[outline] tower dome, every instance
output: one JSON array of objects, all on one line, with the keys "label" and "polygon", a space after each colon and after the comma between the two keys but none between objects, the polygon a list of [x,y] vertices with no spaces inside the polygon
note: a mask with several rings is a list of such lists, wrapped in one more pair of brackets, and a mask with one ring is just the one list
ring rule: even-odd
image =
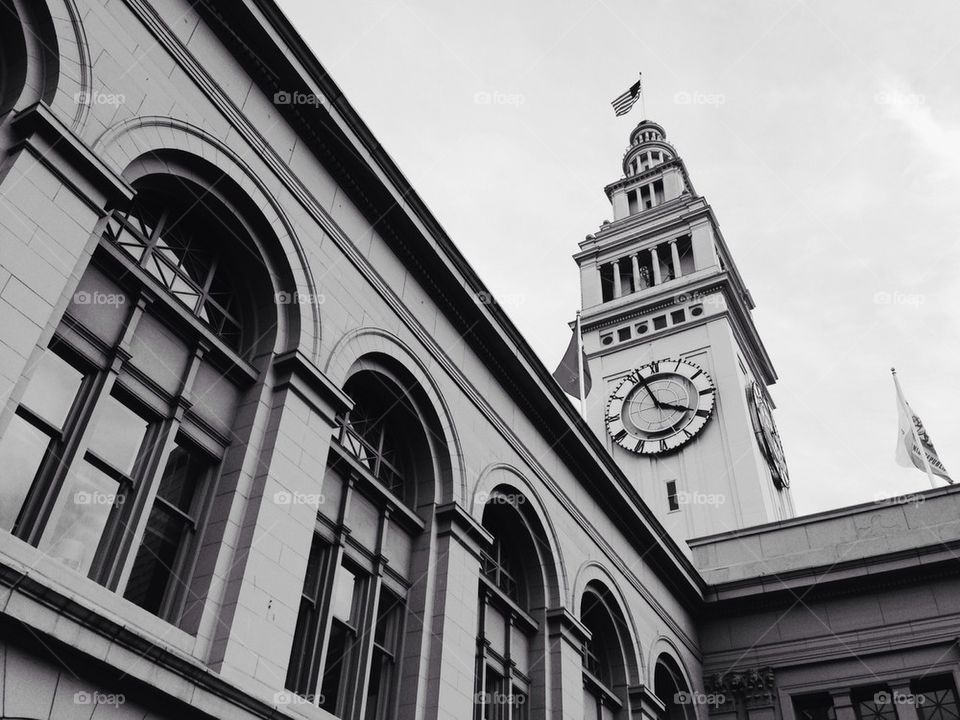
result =
[{"label": "tower dome", "polygon": [[630,134],[629,145],[623,159],[623,171],[625,176],[631,176],[674,158],[676,153],[672,145],[666,141],[666,134],[662,126],[650,120],[642,120]]}]

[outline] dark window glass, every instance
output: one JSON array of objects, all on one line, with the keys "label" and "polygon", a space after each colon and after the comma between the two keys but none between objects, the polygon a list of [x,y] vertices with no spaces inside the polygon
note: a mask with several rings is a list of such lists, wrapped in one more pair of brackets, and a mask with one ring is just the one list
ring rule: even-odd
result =
[{"label": "dark window glass", "polygon": [[127,213],[116,213],[107,230],[106,237],[119,247],[230,346],[236,349],[240,343],[238,308],[234,290],[224,272],[218,270],[218,261],[208,249],[208,237],[232,233],[224,223],[225,218],[214,218],[208,208],[198,201],[181,208],[173,198],[147,193],[146,197],[139,196]]},{"label": "dark window glass", "polygon": [[185,549],[191,544],[196,528],[195,498],[199,496],[201,486],[209,472],[211,463],[204,457],[178,444],[170,453],[125,592],[125,597],[151,612],[169,618],[173,610],[170,598],[182,594],[181,566]]},{"label": "dark window glass", "polygon": [[483,716],[484,720],[506,720],[507,714],[503,696],[504,694],[504,678],[493,669],[487,666],[486,673],[484,695]]},{"label": "dark window glass", "polygon": [[668,508],[670,512],[679,510],[679,502],[676,481],[671,480],[666,483],[667,490]]},{"label": "dark window glass", "polygon": [[950,675],[925,678],[914,683],[911,690],[916,697],[917,712],[920,720],[960,720],[960,710],[955,685]]},{"label": "dark window glass", "polygon": [[889,688],[882,687],[856,691],[851,697],[858,720],[897,720],[896,708],[891,696]]},{"label": "dark window glass", "polygon": [[332,601],[332,614],[331,629],[321,687],[320,706],[336,715],[343,702],[354,646],[357,636],[356,618],[359,584],[357,575],[342,565],[337,570]]},{"label": "dark window glass", "polygon": [[829,693],[818,693],[799,696],[793,698],[796,720],[836,720],[836,716],[832,699]]},{"label": "dark window glass", "polygon": [[528,699],[526,694],[518,687],[514,687],[510,700],[511,706],[511,720],[528,720]]},{"label": "dark window glass", "polygon": [[370,675],[367,693],[365,720],[386,720],[390,711],[390,702],[393,695],[392,690],[396,677],[395,669],[397,664],[403,609],[401,601],[388,592],[381,592],[378,611],[379,617],[376,624]]},{"label": "dark window glass", "polygon": [[293,692],[304,697],[308,697],[315,693],[321,649],[321,604],[323,600],[324,580],[327,573],[326,568],[332,554],[331,549],[319,536],[314,536],[310,552],[294,638],[286,683],[286,687]]}]

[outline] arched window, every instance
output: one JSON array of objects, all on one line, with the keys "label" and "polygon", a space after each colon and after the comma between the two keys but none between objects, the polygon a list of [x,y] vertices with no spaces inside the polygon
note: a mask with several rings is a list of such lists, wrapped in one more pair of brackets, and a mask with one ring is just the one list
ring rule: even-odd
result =
[{"label": "arched window", "polygon": [[245,356],[255,347],[255,338],[241,336],[244,303],[236,290],[236,259],[217,251],[234,245],[241,256],[245,253],[242,245],[232,241],[245,233],[229,212],[218,213],[213,199],[183,192],[182,181],[169,178],[154,178],[148,190],[142,190],[127,209],[114,214],[107,226],[105,235],[114,246],[120,249],[192,315],[200,320],[231,349]]},{"label": "arched window", "polygon": [[[423,623],[406,623],[407,616],[423,611],[411,605],[409,591],[415,577],[423,574],[426,553],[417,554],[429,540],[424,519],[415,511],[432,507],[437,480],[445,474],[443,459],[446,452],[438,420],[418,383],[389,357],[368,356],[357,362],[343,388],[355,405],[343,418],[329,457],[286,681],[287,689],[339,717],[362,717],[366,720],[382,720],[395,716],[401,673],[400,642],[405,633],[415,645]],[[414,675],[418,668],[405,669]]]},{"label": "arched window", "polygon": [[695,714],[690,703],[690,690],[677,663],[668,655],[664,653],[659,656],[656,662],[654,676],[654,691],[657,696],[665,705],[664,720],[693,720]]},{"label": "arched window", "polygon": [[588,586],[581,600],[581,621],[591,634],[583,649],[584,709],[584,720],[610,720],[626,716],[624,710],[628,705],[628,670],[626,652],[628,635],[623,617],[607,589],[598,583],[592,582]]},{"label": "arched window", "polygon": [[364,370],[353,375],[344,388],[355,404],[341,424],[340,439],[387,489],[410,506],[416,506],[416,476],[418,459],[425,460],[430,452],[423,425],[414,408],[408,390],[388,376],[372,370]]},{"label": "arched window", "polygon": [[137,183],[134,203],[107,218],[100,242],[49,345],[31,369],[31,379],[0,442],[0,466],[9,469],[0,488],[0,528],[13,533],[70,568],[124,595],[128,600],[178,625],[201,593],[193,579],[202,531],[225,452],[235,442],[234,419],[241,397],[260,374],[246,359],[259,344],[273,342],[256,329],[276,325],[276,318],[257,318],[272,295],[260,263],[243,265],[238,259],[254,251],[252,241],[227,207],[184,179],[150,176]]},{"label": "arched window", "polygon": [[530,715],[536,687],[543,682],[542,664],[535,661],[543,651],[541,630],[544,621],[545,597],[544,577],[538,545],[543,543],[522,510],[526,501],[525,497],[505,487],[492,493],[484,510],[482,525],[492,535],[493,543],[483,555],[481,569],[475,715],[475,720],[526,720]]}]

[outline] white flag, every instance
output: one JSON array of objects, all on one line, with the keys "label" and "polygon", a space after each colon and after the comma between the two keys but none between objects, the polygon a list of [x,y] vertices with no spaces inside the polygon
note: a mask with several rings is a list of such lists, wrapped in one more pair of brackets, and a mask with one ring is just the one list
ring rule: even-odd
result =
[{"label": "white flag", "polygon": [[897,393],[897,399],[899,422],[896,461],[904,467],[914,467],[923,470],[929,474],[937,475],[952,484],[952,480],[940,459],[920,419],[905,400],[894,370],[893,374]]}]

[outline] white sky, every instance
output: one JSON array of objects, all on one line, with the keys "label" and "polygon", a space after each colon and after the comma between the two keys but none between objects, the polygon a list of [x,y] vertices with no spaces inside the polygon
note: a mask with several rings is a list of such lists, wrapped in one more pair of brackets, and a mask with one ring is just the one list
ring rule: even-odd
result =
[{"label": "white sky", "polygon": [[463,3],[446,0],[279,0],[282,6],[342,89],[551,371],[570,340],[567,325],[579,304],[576,244],[612,214],[601,188],[618,178],[628,133],[643,116],[639,104],[627,117],[615,118],[609,104],[643,70],[647,116],[661,124],[685,161],[696,189],[714,206],[720,226],[756,303],[755,320],[781,379],[772,389],[799,513],[809,512],[929,488],[923,473],[893,464],[897,419],[889,367],[896,365],[907,397],[925,424],[946,466],[960,479],[959,371],[960,271],[960,2],[731,0],[716,2],[599,0],[595,2],[516,0]]}]

